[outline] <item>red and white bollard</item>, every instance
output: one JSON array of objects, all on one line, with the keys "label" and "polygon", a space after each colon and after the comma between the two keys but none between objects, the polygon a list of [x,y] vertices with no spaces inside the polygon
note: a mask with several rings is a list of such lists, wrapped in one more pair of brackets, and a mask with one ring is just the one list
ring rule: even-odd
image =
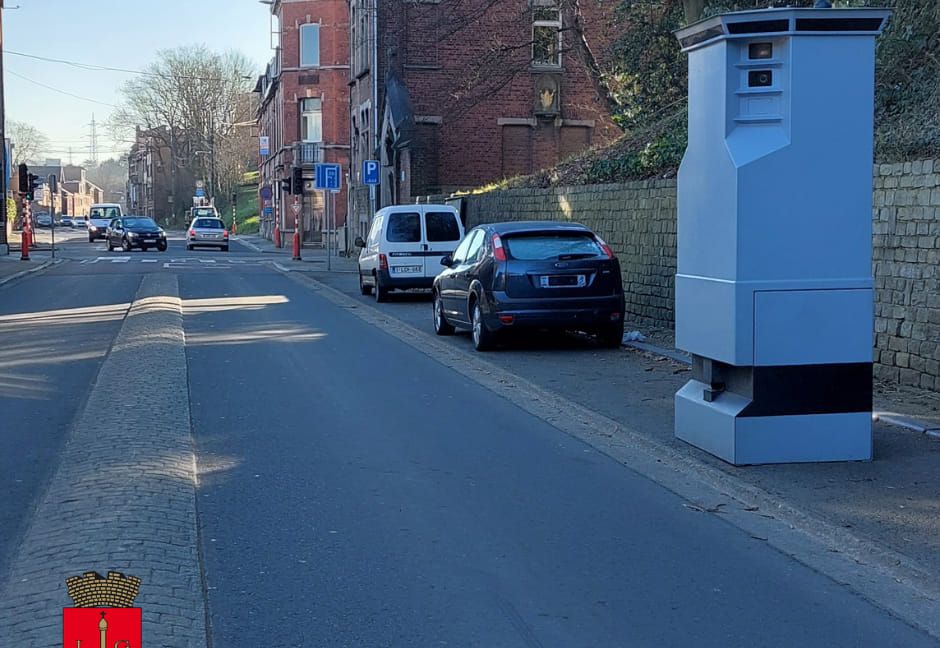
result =
[{"label": "red and white bollard", "polygon": [[295,218],[295,227],[293,237],[293,260],[298,261],[302,260],[301,257],[300,232],[299,231],[299,220]]}]

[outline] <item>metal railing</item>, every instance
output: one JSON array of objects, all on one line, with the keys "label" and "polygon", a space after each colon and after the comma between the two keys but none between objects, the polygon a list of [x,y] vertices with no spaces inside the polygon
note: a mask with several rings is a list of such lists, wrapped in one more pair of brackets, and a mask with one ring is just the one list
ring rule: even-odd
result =
[{"label": "metal railing", "polygon": [[323,161],[323,151],[321,147],[318,143],[302,142],[298,142],[294,144],[294,166],[311,166]]}]

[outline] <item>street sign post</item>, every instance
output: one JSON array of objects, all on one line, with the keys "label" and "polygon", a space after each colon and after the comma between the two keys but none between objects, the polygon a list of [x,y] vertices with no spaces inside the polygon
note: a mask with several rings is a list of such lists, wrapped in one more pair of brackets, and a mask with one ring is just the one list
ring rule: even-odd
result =
[{"label": "street sign post", "polygon": [[379,162],[375,160],[364,160],[362,173],[363,179],[363,183],[367,185],[379,185]]},{"label": "street sign post", "polygon": [[260,154],[261,156],[266,157],[270,155],[270,140],[269,136],[259,136]]}]

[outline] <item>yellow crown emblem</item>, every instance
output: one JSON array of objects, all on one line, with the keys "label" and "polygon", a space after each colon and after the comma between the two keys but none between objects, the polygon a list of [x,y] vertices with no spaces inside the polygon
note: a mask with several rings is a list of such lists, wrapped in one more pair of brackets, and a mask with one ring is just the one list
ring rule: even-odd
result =
[{"label": "yellow crown emblem", "polygon": [[106,578],[93,571],[89,571],[80,576],[74,576],[66,579],[66,583],[69,597],[74,601],[75,607],[96,608],[108,607],[123,608],[132,608],[139,591],[141,580],[134,576],[126,576],[119,572],[109,571]]}]

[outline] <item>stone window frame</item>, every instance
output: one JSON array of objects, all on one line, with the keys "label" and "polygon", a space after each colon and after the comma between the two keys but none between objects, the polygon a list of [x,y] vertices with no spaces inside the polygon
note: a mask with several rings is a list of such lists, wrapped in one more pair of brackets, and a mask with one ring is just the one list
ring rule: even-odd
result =
[{"label": "stone window frame", "polygon": [[[300,126],[300,141],[314,143],[323,143],[323,104],[322,97],[304,97],[299,99],[298,103],[298,107]],[[318,127],[319,133],[319,139],[308,139],[304,136],[306,120],[316,114],[320,115]],[[308,101],[311,108],[309,109],[304,108]],[[305,129],[309,133],[309,127]]]},{"label": "stone window frame", "polygon": [[[531,64],[533,68],[542,69],[559,70],[562,66],[563,32],[563,18],[560,4],[554,0],[532,0],[530,7],[532,14],[532,27]],[[554,60],[539,60],[536,50],[540,43],[538,32],[542,30],[551,30],[555,30],[555,43]],[[545,12],[553,13],[555,17],[548,17]]]},{"label": "stone window frame", "polygon": [[[321,67],[321,26],[319,22],[310,22],[299,25],[298,30],[299,51],[298,54],[298,67],[303,68],[317,68]],[[317,41],[316,46],[316,63],[309,63],[304,61],[304,45],[305,41],[304,32],[315,28]]]}]

